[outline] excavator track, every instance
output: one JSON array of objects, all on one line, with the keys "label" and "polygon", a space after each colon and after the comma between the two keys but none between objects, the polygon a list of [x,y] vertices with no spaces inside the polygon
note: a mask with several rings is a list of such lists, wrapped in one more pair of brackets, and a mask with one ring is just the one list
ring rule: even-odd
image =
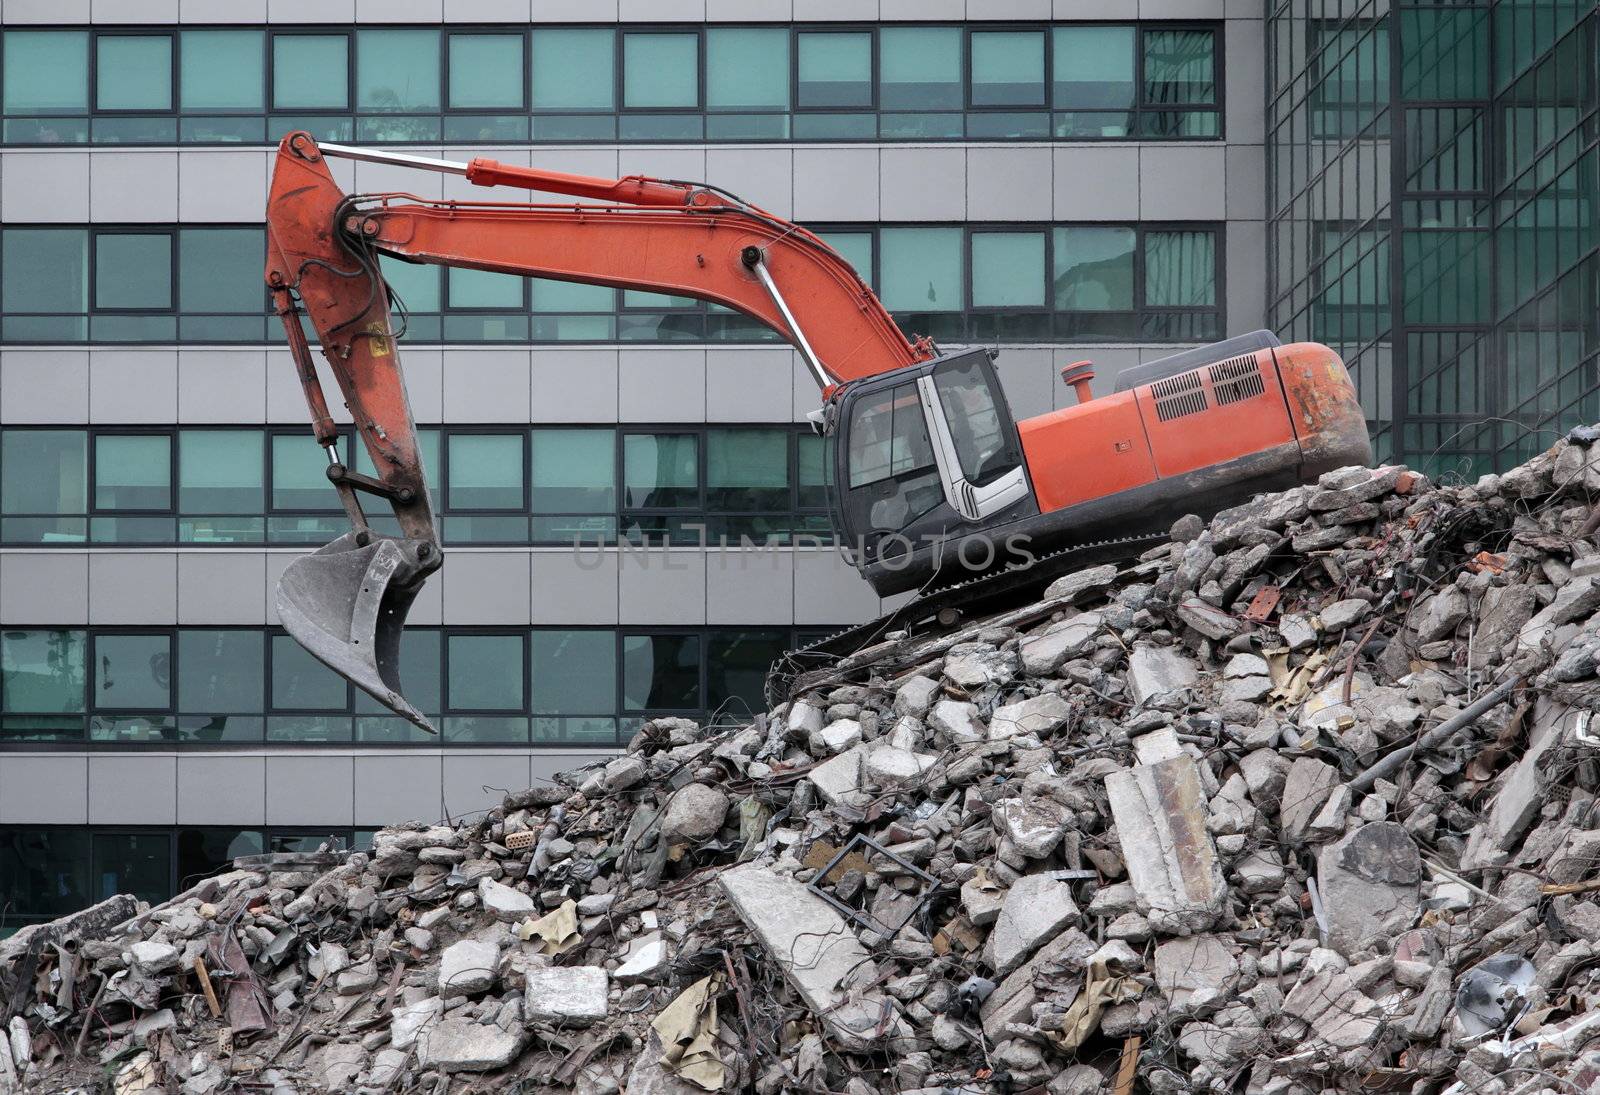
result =
[{"label": "excavator track", "polygon": [[1169,539],[1168,531],[1144,533],[1073,546],[1039,557],[1026,566],[1016,566],[939,587],[874,620],[842,630],[816,642],[784,654],[769,670],[764,686],[768,707],[775,707],[836,675],[840,661],[884,640],[890,633],[905,631],[912,638],[946,626],[939,619],[953,612],[964,620],[1004,611],[1037,594],[1056,578],[1083,567],[1131,559]]}]

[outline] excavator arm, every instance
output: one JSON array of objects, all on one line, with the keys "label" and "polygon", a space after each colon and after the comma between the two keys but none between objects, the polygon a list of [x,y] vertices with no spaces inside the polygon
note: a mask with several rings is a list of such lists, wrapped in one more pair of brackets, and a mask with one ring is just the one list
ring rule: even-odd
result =
[{"label": "excavator arm", "polygon": [[[411,261],[695,297],[732,308],[771,327],[795,344],[827,398],[838,385],[931,359],[936,351],[927,340],[909,341],[851,265],[816,235],[711,186],[638,177],[609,180],[475,160],[471,164],[319,144],[302,131],[280,142],[268,202],[266,279],[306,396],[316,441],[329,456],[328,474],[352,523],[352,532],[287,567],[276,592],[276,608],[286,629],[309,651],[393,710],[431,732],[427,717],[399,695],[399,643],[406,612],[426,577],[443,563],[396,344],[389,293],[377,263],[380,253]],[[463,175],[475,185],[513,187],[598,200],[604,204],[546,204],[433,201],[402,193],[346,195],[334,179],[327,156],[391,163]],[[336,452],[337,432],[301,322],[304,310],[376,473],[370,477],[353,471]],[[370,528],[360,496],[380,497],[395,513],[401,536],[380,536]]]}]

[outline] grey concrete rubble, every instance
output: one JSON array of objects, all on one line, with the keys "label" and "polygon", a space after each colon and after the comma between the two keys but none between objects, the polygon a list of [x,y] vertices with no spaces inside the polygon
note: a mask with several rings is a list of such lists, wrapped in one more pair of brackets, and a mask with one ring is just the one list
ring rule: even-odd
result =
[{"label": "grey concrete rubble", "polygon": [[797,677],[787,701],[748,724],[706,729],[681,718],[648,719],[618,756],[507,796],[498,807],[458,823],[401,822],[377,833],[371,848],[255,856],[154,908],[124,897],[0,941],[0,1090],[395,1095],[504,1091],[621,1095],[808,1091],[1092,1095],[1113,1091],[1125,1047],[1142,1095],[1355,1095],[1381,1087],[1417,1095],[1542,1095],[1600,1088],[1600,542],[1583,531],[1600,487],[1600,455],[1579,438],[1506,474],[1444,487],[1402,467],[1339,469],[1304,487],[1256,498],[1207,521],[1190,515],[1140,558],[1055,575],[1037,601],[943,631],[878,641],[847,663]]}]

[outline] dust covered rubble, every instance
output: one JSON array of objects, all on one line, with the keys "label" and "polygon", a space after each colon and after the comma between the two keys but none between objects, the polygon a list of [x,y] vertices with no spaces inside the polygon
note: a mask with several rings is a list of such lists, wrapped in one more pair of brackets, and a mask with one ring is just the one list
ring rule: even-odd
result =
[{"label": "dust covered rubble", "polygon": [[0,942],[0,999],[8,1006],[0,1090],[360,1092],[623,1091],[1047,1092],[1147,1091],[1503,1093],[1595,1090],[1600,1080],[1600,730],[1589,722],[1600,692],[1600,552],[1587,522],[1600,484],[1600,447],[1565,440],[1517,470],[1444,487],[1404,468],[1353,469],[1174,528],[1172,539],[1131,563],[1065,575],[1035,603],[945,634],[899,638],[799,676],[790,701],[744,726],[710,732],[678,718],[646,722],[622,756],[521,793],[474,821],[384,829],[369,851],[261,857],[148,911],[125,899]]}]

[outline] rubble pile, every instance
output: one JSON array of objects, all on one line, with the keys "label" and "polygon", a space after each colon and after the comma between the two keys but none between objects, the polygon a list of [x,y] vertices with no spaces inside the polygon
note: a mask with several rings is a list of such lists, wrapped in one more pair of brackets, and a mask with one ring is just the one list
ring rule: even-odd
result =
[{"label": "rubble pile", "polygon": [[1600,1085],[1600,735],[1589,720],[1600,696],[1600,559],[1589,508],[1600,494],[1600,432],[1578,431],[1526,465],[1469,485],[1436,485],[1404,467],[1353,468],[1173,529],[1171,539],[1128,566],[1101,565],[1059,577],[1036,603],[932,637],[893,636],[799,677],[791,700],[744,727],[712,733],[677,718],[647,722],[622,756],[519,794],[476,820],[385,829],[369,851],[259,856],[153,910],[122,899],[0,942],[0,1000],[9,1037],[0,1053],[0,1089],[219,1092],[799,1092],[1251,1092],[1517,1093],[1589,1091]]}]

